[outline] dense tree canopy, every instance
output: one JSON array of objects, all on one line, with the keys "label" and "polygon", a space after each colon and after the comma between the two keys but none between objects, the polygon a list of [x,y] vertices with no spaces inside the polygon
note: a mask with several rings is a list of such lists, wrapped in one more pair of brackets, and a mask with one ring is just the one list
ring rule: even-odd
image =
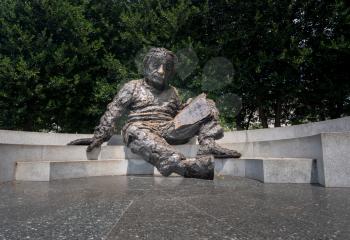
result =
[{"label": "dense tree canopy", "polygon": [[[350,21],[349,8],[344,1],[336,0],[325,1],[307,0],[261,0],[257,1],[235,0],[143,0],[101,0],[35,0],[31,1],[15,0],[1,0],[0,5],[0,129],[39,130],[50,130],[66,132],[92,132],[107,104],[126,81],[141,77],[138,67],[142,53],[152,46],[166,47],[179,55],[184,52],[190,63],[181,62],[182,71],[171,83],[178,88],[184,99],[204,91],[220,105],[222,123],[228,128],[245,129],[259,127],[266,127],[270,124],[277,126],[342,117],[350,114],[350,72],[347,62],[350,57]],[[206,81],[213,70],[220,72],[213,81]]]}]

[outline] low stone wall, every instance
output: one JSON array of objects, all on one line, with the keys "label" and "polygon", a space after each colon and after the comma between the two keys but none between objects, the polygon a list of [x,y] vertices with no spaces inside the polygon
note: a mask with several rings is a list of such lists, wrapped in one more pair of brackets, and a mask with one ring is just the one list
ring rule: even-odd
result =
[{"label": "low stone wall", "polygon": [[36,132],[18,131],[4,130],[0,130],[0,144],[15,144],[38,145],[65,145],[71,141],[81,138],[87,138],[92,137],[92,134],[78,134],[56,133],[50,133]]},{"label": "low stone wall", "polygon": [[[235,149],[242,153],[244,158],[255,158],[259,157],[270,158],[304,158],[317,159],[317,168],[319,183],[328,187],[350,187],[350,117],[309,124],[280,128],[230,132],[226,132],[224,138],[219,141],[223,145],[229,148]],[[69,142],[76,139],[90,137],[93,135],[85,134],[65,134],[28,132],[0,130],[0,182],[9,181],[14,180],[16,162],[37,161],[67,161],[95,159],[99,159],[134,158],[129,150],[124,147],[120,135],[114,135],[110,141],[104,145],[117,145],[113,147],[104,146],[101,152],[97,152],[87,155],[85,151],[86,146],[64,146]],[[198,146],[193,143],[177,146],[178,149],[183,152],[189,157],[194,157]]]},{"label": "low stone wall", "polygon": [[[298,125],[285,127],[253,130],[225,132],[225,135],[223,139],[218,140],[218,142],[225,143],[258,142],[256,141],[269,141],[287,139],[298,138],[316,135],[321,133],[334,132],[345,132],[350,131],[350,116],[342,118],[312,123]],[[92,137],[92,134],[78,134],[56,133],[29,132],[21,131],[0,130],[0,144],[17,144],[40,145],[64,145],[73,140],[80,138],[87,138]],[[106,145],[124,145],[120,135],[114,135]]]},{"label": "low stone wall", "polygon": [[350,132],[344,132],[342,133],[323,133],[320,135],[322,144],[322,157],[318,161],[318,169],[319,183],[327,187],[350,187]]},{"label": "low stone wall", "polygon": [[336,132],[346,132],[350,131],[350,117],[342,117],[344,118],[335,119],[324,121],[311,123],[292,126],[275,128],[262,129],[241,131],[225,132],[224,138],[219,140],[219,142],[226,143],[250,142],[278,140],[304,137],[316,135],[321,133]]}]

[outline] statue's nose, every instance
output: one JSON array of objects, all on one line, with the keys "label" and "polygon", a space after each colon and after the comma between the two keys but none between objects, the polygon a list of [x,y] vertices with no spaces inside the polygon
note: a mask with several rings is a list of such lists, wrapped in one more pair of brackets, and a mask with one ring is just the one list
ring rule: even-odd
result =
[{"label": "statue's nose", "polygon": [[164,67],[162,63],[157,70],[157,71],[160,75],[164,75]]}]

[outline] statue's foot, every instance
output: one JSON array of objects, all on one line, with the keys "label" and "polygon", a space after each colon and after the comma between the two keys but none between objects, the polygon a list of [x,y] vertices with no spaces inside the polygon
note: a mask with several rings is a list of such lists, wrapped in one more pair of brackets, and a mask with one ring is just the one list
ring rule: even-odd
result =
[{"label": "statue's foot", "polygon": [[197,156],[195,160],[186,160],[183,162],[186,166],[185,171],[183,176],[186,178],[195,178],[209,180],[213,180],[214,178],[214,169],[215,165],[214,158],[212,155],[200,155],[202,156]]},{"label": "statue's foot", "polygon": [[205,155],[197,156],[196,159],[185,159],[184,155],[178,154],[174,154],[166,160],[161,161],[157,167],[158,171],[165,177],[169,176],[172,173],[176,173],[187,178],[196,178],[209,180],[213,180],[214,176],[214,157],[211,155]]},{"label": "statue's foot", "polygon": [[168,177],[169,176],[173,173],[177,173],[181,175],[185,175],[184,174],[185,169],[182,163],[184,161],[186,161],[184,155],[177,153],[176,154],[172,154],[168,159],[161,161],[157,167],[158,171],[162,174],[162,176]]},{"label": "statue's foot", "polygon": [[211,154],[216,158],[240,158],[241,156],[242,155],[238,152],[237,151],[225,148],[223,148],[214,142],[210,144],[208,144],[200,145],[199,149],[197,153],[198,156]]}]

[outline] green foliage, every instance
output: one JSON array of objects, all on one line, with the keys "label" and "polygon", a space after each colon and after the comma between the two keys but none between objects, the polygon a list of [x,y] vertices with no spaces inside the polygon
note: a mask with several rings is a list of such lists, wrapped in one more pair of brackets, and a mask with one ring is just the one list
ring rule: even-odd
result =
[{"label": "green foliage", "polygon": [[233,128],[266,127],[268,123],[281,124],[294,124],[344,116],[350,114],[350,78],[347,63],[350,54],[349,27],[350,22],[349,9],[343,1],[287,0],[278,1],[274,0],[249,1],[239,0],[209,0],[205,1],[183,0],[109,0],[105,1],[89,0],[35,0],[31,1],[11,0],[1,0],[0,5],[0,129],[41,130],[50,130],[66,132],[92,132],[107,104],[126,81],[141,77],[134,62],[140,50],[153,46],[163,46],[176,52],[181,49],[191,47],[198,56],[199,63],[189,77],[183,79],[176,77],[172,84],[179,88],[183,98],[194,96],[202,91],[203,67],[213,57],[223,56],[232,62],[235,72],[233,82],[220,89],[207,90],[208,96],[218,101],[223,94],[234,93],[242,98],[242,109],[237,116],[229,110],[222,110],[221,121],[227,129]]},{"label": "green foliage", "polygon": [[[43,129],[73,132],[90,132],[92,126],[96,124],[98,117],[104,111],[105,105],[112,97],[118,86],[118,82],[123,81],[129,76],[126,68],[117,58],[107,40],[106,29],[111,29],[109,21],[105,19],[103,14],[97,15],[91,14],[101,5],[86,1],[52,1],[38,0],[36,1],[6,1],[1,3],[0,33],[1,37],[0,53],[1,113],[0,123],[1,128],[31,130],[39,130]],[[110,10],[107,5],[102,7],[106,11]]]}]

